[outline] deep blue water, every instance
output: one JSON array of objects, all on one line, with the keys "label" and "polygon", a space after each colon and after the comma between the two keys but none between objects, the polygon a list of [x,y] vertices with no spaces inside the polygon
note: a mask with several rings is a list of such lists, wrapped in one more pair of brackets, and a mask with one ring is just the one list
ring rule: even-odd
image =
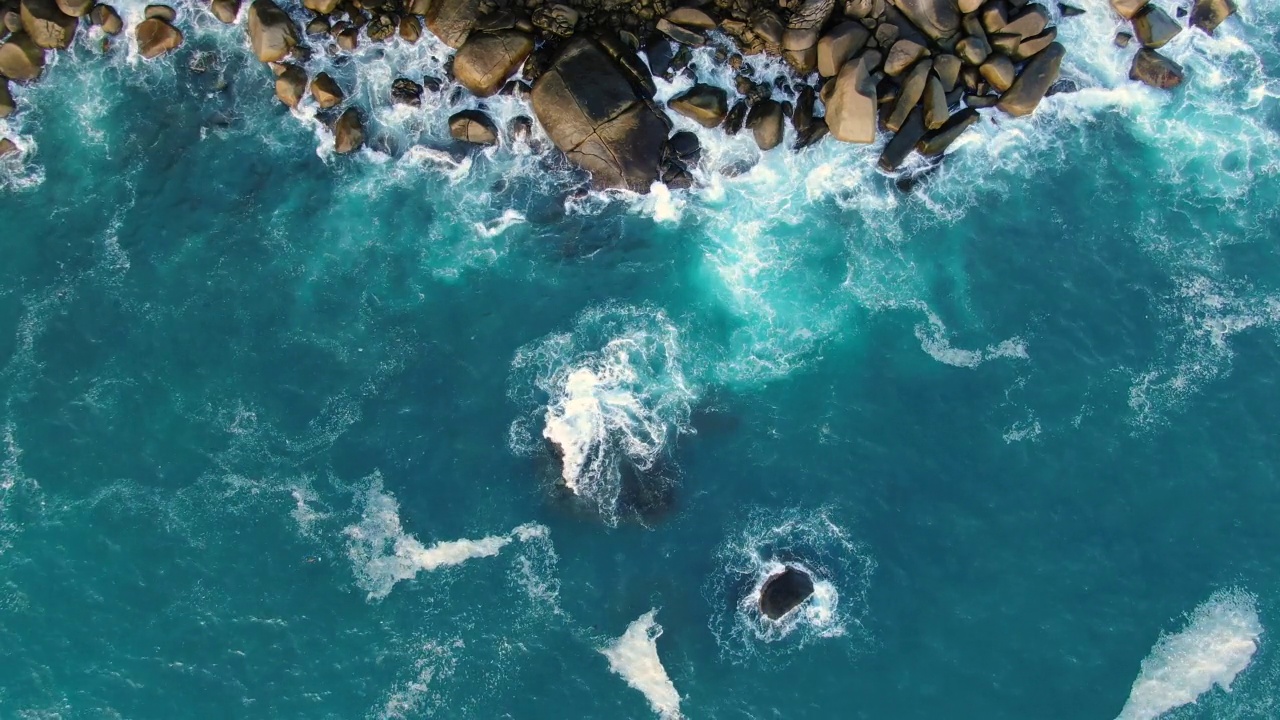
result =
[{"label": "deep blue water", "polygon": [[[1085,89],[1050,99],[1032,119],[984,121],[916,192],[904,195],[873,169],[876,151],[827,141],[799,155],[777,150],[736,178],[713,170],[756,155],[749,140],[702,131],[710,168],[701,191],[567,201],[563,164],[519,143],[460,160],[443,151],[448,101],[434,97],[418,112],[388,107],[390,79],[440,67],[442,48],[396,45],[333,71],[370,113],[374,150],[340,159],[307,108],[291,116],[272,96],[269,71],[250,59],[242,33],[182,4],[186,46],[154,64],[85,38],[18,98],[23,112],[0,126],[25,149],[0,171],[0,717],[85,718],[647,718],[675,692],[685,718],[1279,718],[1280,660],[1268,630],[1280,625],[1280,442],[1280,256],[1276,251],[1280,176],[1280,11],[1252,1],[1212,39],[1186,31],[1168,51],[1188,68],[1189,86],[1165,96],[1127,82],[1128,54],[1109,44],[1118,24],[1100,0],[1062,25],[1069,74]],[[820,598],[780,626],[752,614],[750,593],[778,558],[804,562],[820,579]],[[543,432],[580,449],[580,472],[566,474]],[[501,120],[526,110],[505,98],[490,107]],[[638,621],[614,664],[605,654]],[[198,53],[212,53],[208,72],[188,69]]]}]

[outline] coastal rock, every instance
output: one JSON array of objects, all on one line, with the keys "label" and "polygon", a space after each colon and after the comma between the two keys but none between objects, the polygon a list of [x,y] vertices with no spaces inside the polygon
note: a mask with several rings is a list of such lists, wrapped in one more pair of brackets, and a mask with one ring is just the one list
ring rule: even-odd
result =
[{"label": "coastal rock", "polygon": [[979,68],[982,77],[996,90],[1002,93],[1010,89],[1016,79],[1015,67],[1011,59],[1003,55],[994,55]]},{"label": "coastal rock", "polygon": [[553,36],[568,37],[572,35],[580,17],[579,12],[571,6],[560,4],[552,4],[539,6],[533,15],[532,20],[534,26]]},{"label": "coastal rock", "polygon": [[20,7],[20,15],[24,31],[37,46],[46,49],[64,49],[70,46],[73,40],[77,26],[77,19],[64,13],[53,0],[22,0]]},{"label": "coastal rock", "polygon": [[889,50],[884,62],[883,72],[890,77],[897,77],[901,75],[914,65],[925,55],[928,49],[919,43],[909,39],[901,39],[894,43]]},{"label": "coastal rock", "polygon": [[907,158],[918,143],[922,140],[926,133],[920,108],[916,108],[911,112],[902,126],[894,135],[886,145],[879,159],[878,164],[881,169],[887,172],[891,172],[897,170]]},{"label": "coastal rock", "polygon": [[1001,33],[1016,33],[1027,39],[1040,34],[1048,27],[1049,17],[1048,11],[1043,5],[1033,4],[1026,7],[1009,21],[1004,27],[1000,28]]},{"label": "coastal rock", "polygon": [[15,32],[0,47],[0,74],[12,80],[22,82],[34,80],[38,78],[45,64],[44,52],[25,32]]},{"label": "coastal rock", "polygon": [[123,22],[117,11],[111,5],[99,4],[93,7],[90,13],[90,20],[93,25],[101,28],[104,33],[111,36],[118,35],[123,29]]},{"label": "coastal rock", "polygon": [[[962,39],[956,46],[956,52],[966,63],[976,66],[983,64],[991,54],[992,48],[987,38],[979,36],[970,36]],[[1014,33],[1002,34],[1002,35],[1015,38],[1020,42],[1020,36]]]},{"label": "coastal rock", "polygon": [[454,139],[473,144],[487,146],[496,145],[498,141],[497,128],[491,118],[483,112],[476,110],[464,110],[452,115],[449,119],[450,134]]},{"label": "coastal rock", "polygon": [[1057,40],[1057,27],[1050,27],[1040,34],[1022,41],[1014,51],[1009,54],[1016,61],[1026,60],[1040,52]]},{"label": "coastal rock", "polygon": [[1126,19],[1131,19],[1148,4],[1149,0],[1110,0],[1113,8],[1120,16]]},{"label": "coastal rock", "polygon": [[949,115],[948,103],[940,81],[935,75],[929,73],[923,97],[924,122],[926,129],[931,130],[939,129],[947,122]]},{"label": "coastal rock", "polygon": [[1195,0],[1190,13],[1190,24],[1201,29],[1207,33],[1212,34],[1217,27],[1229,17],[1237,12],[1237,7],[1234,0]]},{"label": "coastal rock", "polygon": [[931,64],[927,61],[921,61],[916,64],[903,82],[894,108],[885,121],[885,126],[894,132],[898,132],[907,118],[908,114],[915,108],[922,98],[927,84]]},{"label": "coastal rock", "polygon": [[420,105],[424,90],[423,86],[413,81],[406,78],[399,78],[393,81],[391,89],[391,98],[394,104],[401,104],[416,107]]},{"label": "coastal rock", "polygon": [[672,23],[664,18],[659,20],[655,26],[657,30],[678,43],[692,47],[699,47],[706,43],[706,37],[697,31]]},{"label": "coastal rock", "polygon": [[725,117],[722,128],[726,135],[732,136],[741,131],[744,126],[746,116],[748,109],[748,105],[744,100],[739,100],[731,107]]},{"label": "coastal rock", "polygon": [[[144,7],[144,19],[159,19],[171,24],[175,22],[177,18],[177,13],[173,8],[167,5],[157,4],[154,4]],[[60,3],[68,1],[66,0],[60,0]]]},{"label": "coastal rock", "polygon": [[835,7],[835,0],[805,0],[792,14],[783,35],[782,48],[787,51],[798,52],[806,51],[816,46],[822,26],[826,23]]},{"label": "coastal rock", "polygon": [[1018,117],[1027,115],[1034,111],[1050,87],[1058,78],[1061,63],[1066,49],[1059,43],[1054,42],[1043,51],[1028,61],[1008,91],[1003,94],[997,107],[1010,115]]},{"label": "coastal rock", "polygon": [[417,16],[411,15],[407,15],[401,19],[399,26],[399,34],[402,39],[411,44],[415,44],[420,40],[422,33],[422,27],[421,22]]},{"label": "coastal rock", "polygon": [[1159,89],[1170,89],[1179,85],[1184,81],[1185,75],[1181,65],[1154,50],[1144,49],[1139,50],[1132,63],[1130,73],[1130,78]]},{"label": "coastal rock", "polygon": [[16,106],[9,87],[8,80],[0,77],[0,118],[5,118],[13,114]]},{"label": "coastal rock", "polygon": [[1125,32],[1117,32],[1113,39],[1113,42],[1117,47],[1124,48],[1128,47],[1133,38],[1132,34]]},{"label": "coastal rock", "polygon": [[339,118],[335,124],[334,131],[335,152],[339,154],[349,154],[358,150],[364,145],[364,129],[360,112],[354,107],[349,107]]},{"label": "coastal rock", "polygon": [[336,106],[342,102],[345,96],[337,82],[327,72],[320,72],[315,77],[310,85],[311,94],[321,109],[328,109]]},{"label": "coastal rock", "polygon": [[12,33],[22,32],[22,23],[20,14],[17,9],[10,9],[0,12],[0,40]]},{"label": "coastal rock", "polygon": [[746,127],[750,128],[758,147],[763,151],[769,151],[781,143],[784,136],[784,115],[782,105],[776,101],[769,99],[752,106],[746,117]]},{"label": "coastal rock", "polygon": [[581,35],[570,40],[534,85],[531,97],[536,116],[556,146],[575,164],[591,173],[593,185],[599,188],[624,188],[644,193],[657,178],[662,148],[668,135],[669,125],[661,111],[639,94],[629,80],[627,72],[596,42]]},{"label": "coastal rock", "polygon": [[519,115],[512,118],[508,127],[509,132],[514,140],[529,143],[533,134],[533,120],[527,116],[523,115]]},{"label": "coastal rock", "polygon": [[357,49],[359,42],[359,29],[341,22],[333,26],[332,30],[336,30],[336,42],[339,48],[347,52],[353,52]]},{"label": "coastal rock", "polygon": [[302,0],[303,7],[319,15],[327,16],[335,11],[339,5],[339,0]]},{"label": "coastal rock", "polygon": [[150,18],[139,23],[135,29],[135,34],[140,55],[147,59],[152,59],[179,47],[183,41],[183,33],[164,20],[157,18]]},{"label": "coastal rock", "polygon": [[727,94],[723,89],[705,84],[696,84],[688,90],[672,98],[667,104],[670,109],[701,124],[703,127],[714,128],[722,122],[727,112]]},{"label": "coastal rock", "polygon": [[309,21],[304,29],[306,35],[314,37],[324,36],[329,34],[331,29],[330,23],[326,17],[316,17]]},{"label": "coastal rock", "polygon": [[370,22],[366,24],[364,29],[366,35],[371,42],[384,42],[395,36],[398,31],[398,22],[394,17],[384,14],[379,14],[374,16]]},{"label": "coastal rock", "polygon": [[17,154],[20,150],[13,141],[7,138],[0,138],[0,158]]},{"label": "coastal rock", "polygon": [[449,47],[456,49],[461,47],[482,13],[481,0],[437,0],[428,6],[429,10],[426,16],[428,29]]},{"label": "coastal rock", "polygon": [[815,120],[814,115],[816,100],[816,93],[811,85],[802,85],[797,92],[794,109],[790,114],[792,125],[799,136],[806,135],[811,127]]},{"label": "coastal rock", "polygon": [[979,113],[973,108],[965,108],[948,119],[946,123],[939,128],[926,134],[916,145],[916,150],[925,157],[937,157],[943,155],[950,146],[967,129],[978,121],[980,117]]},{"label": "coastal rock", "polygon": [[871,36],[871,32],[857,22],[845,22],[839,24],[820,39],[817,45],[817,70],[822,77],[834,77],[846,60],[862,51]]},{"label": "coastal rock", "polygon": [[704,11],[698,8],[686,6],[674,9],[665,16],[668,21],[677,25],[697,30],[708,30],[716,28],[716,21]]},{"label": "coastal rock", "polygon": [[783,38],[785,27],[776,13],[768,10],[763,10],[755,13],[751,16],[751,31],[770,45],[781,46]]},{"label": "coastal rock", "polygon": [[62,12],[72,17],[82,17],[88,14],[94,5],[93,0],[56,0],[57,5]]},{"label": "coastal rock", "polygon": [[1182,31],[1181,26],[1160,8],[1154,5],[1147,5],[1131,20],[1135,36],[1145,48],[1158,49],[1166,44]]},{"label": "coastal rock", "polygon": [[241,4],[241,0],[212,0],[210,7],[211,14],[220,21],[226,24],[234,24],[239,14]]},{"label": "coastal rock", "polygon": [[299,42],[297,27],[287,13],[271,0],[254,0],[250,7],[247,25],[247,30],[252,48],[257,58],[262,62],[277,62],[285,58]]},{"label": "coastal rock", "polygon": [[954,0],[892,0],[892,4],[913,24],[933,40],[940,40],[954,36],[960,29],[961,17]]},{"label": "coastal rock", "polygon": [[455,55],[453,69],[456,79],[477,97],[487,97],[495,94],[506,80],[520,67],[534,47],[533,36],[517,30],[503,30],[495,32],[476,32],[471,34]]},{"label": "coastal rock", "polygon": [[788,564],[782,571],[767,578],[760,591],[759,605],[762,613],[771,620],[778,620],[806,601],[814,593],[814,585],[811,577],[805,572]]},{"label": "coastal rock", "polygon": [[299,66],[292,64],[284,64],[275,81],[275,93],[277,98],[289,108],[296,108],[300,102],[307,88],[307,79],[306,72]]},{"label": "coastal rock", "polygon": [[944,92],[950,92],[955,89],[958,82],[962,64],[961,60],[953,54],[942,54],[934,57],[933,62],[933,69],[942,84]]},{"label": "coastal rock", "polygon": [[876,138],[878,100],[875,80],[873,76],[875,61],[865,53],[862,57],[846,62],[831,85],[832,89],[825,102],[826,108],[825,120],[831,135],[842,142],[869,144]]}]

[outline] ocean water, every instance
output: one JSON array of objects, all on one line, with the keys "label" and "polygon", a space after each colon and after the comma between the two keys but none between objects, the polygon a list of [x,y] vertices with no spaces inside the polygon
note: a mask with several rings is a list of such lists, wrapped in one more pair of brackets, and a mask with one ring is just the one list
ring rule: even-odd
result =
[{"label": "ocean water", "polygon": [[[1280,626],[1280,351],[1280,7],[1251,0],[1212,37],[1184,31],[1166,50],[1189,70],[1187,86],[1165,94],[1131,83],[1106,0],[1081,0],[1086,16],[1060,20],[1066,73],[1082,89],[1048,99],[1030,119],[987,115],[910,194],[873,169],[878,150],[833,143],[760,156],[749,139],[695,128],[707,149],[696,190],[576,196],[571,173],[542,136],[463,156],[446,144],[450,95],[429,96],[419,110],[388,105],[391,79],[439,72],[449,53],[436,43],[363,47],[354,63],[315,57],[368,112],[370,148],[339,158],[313,107],[283,109],[239,27],[224,27],[193,3],[178,4],[186,46],[160,61],[141,61],[125,36],[108,51],[88,32],[34,86],[15,90],[23,112],[0,125],[23,149],[0,166],[0,710],[2,718],[708,718],[1243,719],[1280,717],[1280,656],[1269,630]],[[782,561],[804,564],[818,579],[815,598],[779,623],[761,618],[752,598]],[[516,98],[486,103],[501,122],[528,110]],[[134,23],[146,3],[127,0],[121,14]],[[704,80],[728,84],[704,61]]]}]

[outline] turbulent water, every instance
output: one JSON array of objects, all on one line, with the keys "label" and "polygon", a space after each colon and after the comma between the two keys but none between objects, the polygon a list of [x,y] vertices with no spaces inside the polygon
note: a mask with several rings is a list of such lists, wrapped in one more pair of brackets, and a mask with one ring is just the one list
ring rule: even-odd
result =
[{"label": "turbulent water", "polygon": [[[1131,53],[1111,44],[1119,23],[1104,0],[1085,0],[1086,15],[1058,20],[1075,92],[1052,96],[1028,119],[986,115],[909,194],[874,169],[879,149],[826,141],[795,154],[675,120],[700,136],[705,150],[695,190],[582,196],[543,134],[467,155],[450,149],[445,118],[478,100],[431,94],[417,110],[388,103],[393,78],[441,74],[450,53],[436,42],[365,44],[347,64],[317,53],[308,71],[328,70],[368,113],[369,148],[341,158],[310,100],[291,113],[272,97],[270,71],[251,57],[242,27],[224,27],[195,3],[177,5],[186,45],[156,62],[143,61],[125,37],[108,50],[88,31],[32,86],[15,89],[21,112],[0,125],[22,150],[0,162],[0,716],[24,718],[396,718],[735,717],[1252,719],[1280,717],[1280,657],[1268,631],[1280,623],[1280,443],[1280,217],[1280,6],[1250,0],[1213,36],[1185,30],[1164,51],[1187,68],[1188,84],[1169,94],[1127,80]],[[756,593],[785,562],[814,573],[816,596],[777,622],[760,614]],[[529,108],[505,96],[483,102],[501,124]],[[704,60],[701,80],[728,86],[731,78]],[[131,27],[146,3],[130,0],[120,10]],[[685,89],[688,80],[658,84],[663,99]]]}]

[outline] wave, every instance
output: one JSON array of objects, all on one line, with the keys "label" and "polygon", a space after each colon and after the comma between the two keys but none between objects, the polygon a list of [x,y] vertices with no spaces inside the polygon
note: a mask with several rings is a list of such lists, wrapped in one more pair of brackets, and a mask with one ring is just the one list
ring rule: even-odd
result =
[{"label": "wave", "polygon": [[[854,648],[862,638],[861,622],[867,610],[866,597],[875,563],[865,548],[831,518],[830,510],[805,511],[793,509],[781,512],[758,510],[750,515],[741,533],[725,541],[714,556],[721,569],[709,580],[703,590],[714,611],[709,625],[723,654],[735,662],[762,656],[776,657],[817,641],[844,637]],[[814,581],[814,595],[795,611],[775,620],[761,613],[759,601],[764,583],[788,564],[805,571]]]},{"label": "wave", "polygon": [[951,345],[945,325],[937,315],[926,307],[927,323],[917,324],[915,331],[916,337],[920,340],[922,349],[934,359],[943,364],[964,368],[972,368],[992,359],[1028,359],[1027,347],[1024,341],[1016,337],[1002,341],[983,350],[970,350],[958,348]]},{"label": "wave", "polygon": [[375,477],[361,499],[363,504],[360,522],[346,528],[345,533],[348,539],[348,554],[356,571],[358,585],[368,593],[368,599],[375,600],[387,597],[397,582],[414,578],[419,573],[462,564],[470,560],[495,556],[513,541],[526,542],[547,537],[548,529],[535,525],[522,525],[505,534],[473,539],[442,541],[427,546],[403,530],[398,512],[399,506],[393,495],[383,491],[380,478]]},{"label": "wave", "polygon": [[613,524],[622,513],[645,512],[648,504],[659,500],[673,480],[663,473],[677,435],[693,431],[688,420],[699,391],[686,371],[681,332],[661,310],[610,304],[582,312],[570,333],[553,334],[518,350],[512,364],[512,398],[526,407],[526,414],[512,423],[511,447],[518,455],[538,452],[537,436],[550,445],[558,458],[560,484]]},{"label": "wave", "polygon": [[652,609],[628,625],[623,635],[599,651],[608,659],[611,670],[623,678],[628,685],[643,693],[655,713],[665,720],[676,720],[681,717],[679,707],[681,698],[663,666],[657,650],[657,640],[663,633],[662,627],[655,622],[656,609]]},{"label": "wave", "polygon": [[1176,708],[1196,702],[1198,698],[1216,687],[1228,692],[1238,675],[1249,666],[1258,648],[1263,629],[1259,618],[1256,597],[1237,589],[1218,591],[1192,612],[1182,630],[1173,634],[1163,634],[1141,665],[1140,673],[1133,685],[1130,696],[1116,720],[1153,720]]}]

